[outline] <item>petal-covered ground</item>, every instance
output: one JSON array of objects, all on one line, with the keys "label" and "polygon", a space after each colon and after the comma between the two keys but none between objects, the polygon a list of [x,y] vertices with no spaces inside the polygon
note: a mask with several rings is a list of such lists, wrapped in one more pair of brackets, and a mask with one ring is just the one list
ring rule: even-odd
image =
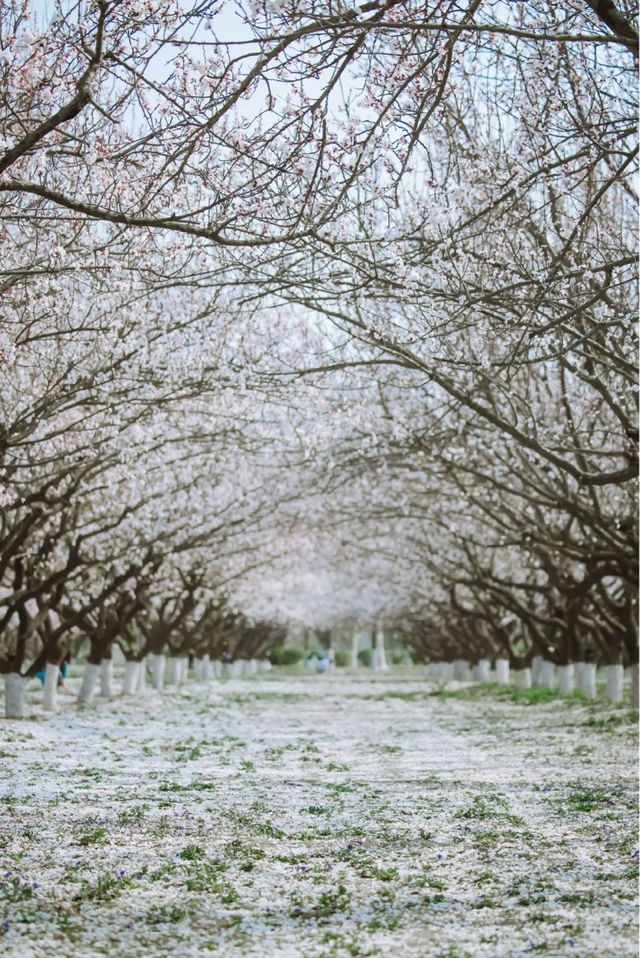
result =
[{"label": "petal-covered ground", "polygon": [[57,716],[0,722],[0,952],[8,958],[108,956],[112,958],[230,956],[448,958],[539,955],[624,958],[636,955],[637,822],[636,793],[636,712],[551,696],[473,687],[444,692],[416,671],[375,676],[369,673],[281,676],[198,684],[81,710],[69,705]]}]

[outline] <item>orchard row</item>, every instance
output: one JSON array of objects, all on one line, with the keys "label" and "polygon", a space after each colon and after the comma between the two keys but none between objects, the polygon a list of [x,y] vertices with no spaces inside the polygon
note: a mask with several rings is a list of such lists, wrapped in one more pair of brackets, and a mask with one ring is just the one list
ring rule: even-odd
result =
[{"label": "orchard row", "polygon": [[80,7],[58,0],[50,13],[13,0],[0,6],[0,672],[27,677],[56,668],[87,639],[90,665],[98,667],[116,642],[133,663],[153,653],[263,656],[291,625],[395,628],[422,662],[503,661],[522,675],[540,658],[569,674],[636,667],[638,659],[636,280],[635,194],[636,142],[635,24],[618,11],[603,16],[596,4],[439,5],[407,0],[341,7],[242,3],[231,8],[166,0],[102,0]]}]

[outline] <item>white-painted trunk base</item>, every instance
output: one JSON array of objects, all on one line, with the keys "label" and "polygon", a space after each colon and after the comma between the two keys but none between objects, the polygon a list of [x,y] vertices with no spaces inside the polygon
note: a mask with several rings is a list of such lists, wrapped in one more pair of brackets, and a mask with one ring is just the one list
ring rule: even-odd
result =
[{"label": "white-painted trunk base", "polygon": [[357,668],[359,665],[358,655],[359,637],[359,632],[354,632],[352,636],[351,647],[351,660],[350,662],[351,668]]},{"label": "white-painted trunk base", "polygon": [[167,685],[177,687],[181,684],[182,678],[182,664],[180,659],[174,655],[169,658],[169,668],[168,672]]},{"label": "white-painted trunk base", "polygon": [[220,679],[223,673],[223,663],[219,660],[213,660],[213,671],[215,678]]},{"label": "white-painted trunk base", "polygon": [[89,705],[93,702],[97,683],[100,672],[100,665],[87,662],[85,665],[81,687],[79,691],[77,702],[80,705]]},{"label": "white-painted trunk base", "polygon": [[607,671],[606,693],[606,698],[613,703],[618,703],[622,701],[623,697],[624,667],[620,664],[608,666]]},{"label": "white-painted trunk base", "polygon": [[631,707],[637,709],[640,703],[640,696],[639,675],[640,669],[638,663],[636,663],[629,668],[630,678],[630,701]]},{"label": "white-painted trunk base", "polygon": [[557,684],[556,671],[556,667],[554,663],[548,660],[543,660],[540,673],[539,683],[541,687],[551,690],[555,690]]},{"label": "white-painted trunk base", "polygon": [[475,681],[482,682],[488,682],[490,679],[490,663],[487,659],[482,659],[475,665],[473,677]]},{"label": "white-painted trunk base", "polygon": [[537,687],[541,685],[542,666],[544,662],[542,656],[534,656],[531,663],[532,684]]},{"label": "white-painted trunk base", "polygon": [[514,682],[516,688],[524,690],[532,688],[531,668],[524,668],[522,669],[514,669],[512,673]]},{"label": "white-painted trunk base", "polygon": [[28,707],[26,691],[26,682],[20,674],[14,673],[5,674],[4,681],[5,707],[5,718],[18,719],[27,717],[28,711]]},{"label": "white-painted trunk base", "polygon": [[505,685],[510,683],[510,664],[508,659],[497,659],[495,665],[495,676],[497,684]]},{"label": "white-painted trunk base", "polygon": [[59,666],[51,663],[47,663],[45,671],[43,702],[43,710],[48,711],[57,712],[59,709],[57,692],[60,670]]},{"label": "white-painted trunk base", "polygon": [[112,657],[114,664],[118,666],[122,666],[126,664],[126,658],[119,645],[114,645],[112,648]]},{"label": "white-painted trunk base", "polygon": [[100,683],[101,687],[100,696],[107,698],[113,698],[113,682],[114,666],[113,659],[103,659],[100,666]]},{"label": "white-painted trunk base", "polygon": [[146,657],[139,662],[139,667],[136,693],[141,696],[145,694],[147,685]]},{"label": "white-painted trunk base", "polygon": [[133,695],[137,690],[139,671],[139,663],[134,661],[127,661],[125,667],[123,687],[122,691],[124,695]]},{"label": "white-painted trunk base", "polygon": [[590,699],[595,699],[597,692],[597,683],[596,685],[597,669],[595,663],[583,663],[580,672],[579,686],[580,690],[584,696]]},{"label": "white-painted trunk base", "polygon": [[468,681],[470,677],[470,670],[468,661],[459,659],[453,663],[453,678],[458,681]]},{"label": "white-painted trunk base", "polygon": [[573,663],[557,667],[558,687],[561,693],[568,695],[574,694],[575,686],[575,672]]},{"label": "white-painted trunk base", "polygon": [[384,641],[384,629],[378,628],[375,633],[374,648],[371,661],[373,668],[378,671],[387,671],[389,668]]},{"label": "white-painted trunk base", "polygon": [[180,659],[181,665],[181,683],[186,683],[188,679],[189,675],[189,660],[188,656],[185,656]]},{"label": "white-painted trunk base", "polygon": [[151,654],[150,656],[152,673],[152,685],[155,690],[160,691],[164,688],[164,682],[166,659],[163,654]]}]

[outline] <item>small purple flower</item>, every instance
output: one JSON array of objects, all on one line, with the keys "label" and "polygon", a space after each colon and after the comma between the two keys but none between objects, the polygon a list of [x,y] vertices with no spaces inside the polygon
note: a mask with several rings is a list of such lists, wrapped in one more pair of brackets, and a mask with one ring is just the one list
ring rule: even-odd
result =
[{"label": "small purple flower", "polygon": [[438,860],[442,860],[443,859],[443,855],[440,853],[439,852],[436,856],[437,861]]},{"label": "small purple flower", "polygon": [[300,865],[298,865],[296,869],[297,872],[304,872],[307,870],[307,866],[302,864]]},{"label": "small purple flower", "polygon": [[354,844],[352,843],[348,843],[347,848],[349,851],[353,850],[354,846]]},{"label": "small purple flower", "polygon": [[2,929],[4,933],[8,932],[10,928],[10,924],[7,920],[2,923]]},{"label": "small purple flower", "polygon": [[574,944],[574,939],[570,938],[567,939],[567,944],[571,946],[575,945]]},{"label": "small purple flower", "polygon": [[32,888],[35,889],[39,888],[40,886],[38,882],[33,882],[32,884]]},{"label": "small purple flower", "polygon": [[638,858],[640,850],[640,849],[636,849],[631,855],[631,858],[634,859]]},{"label": "small purple flower", "polygon": [[125,928],[127,929],[131,929],[133,926],[132,922],[129,922],[125,924]]}]

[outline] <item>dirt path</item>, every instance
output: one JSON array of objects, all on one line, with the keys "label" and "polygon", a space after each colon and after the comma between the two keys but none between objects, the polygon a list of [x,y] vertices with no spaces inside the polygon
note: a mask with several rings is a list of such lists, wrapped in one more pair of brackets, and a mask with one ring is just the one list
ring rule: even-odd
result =
[{"label": "dirt path", "polygon": [[530,705],[467,689],[449,698],[415,675],[373,676],[365,673],[237,680],[114,702],[32,721],[0,723],[0,950],[7,958],[108,956],[112,958],[230,956],[448,958],[539,955],[625,958],[635,955],[636,826],[635,729],[627,710],[562,701]]}]

